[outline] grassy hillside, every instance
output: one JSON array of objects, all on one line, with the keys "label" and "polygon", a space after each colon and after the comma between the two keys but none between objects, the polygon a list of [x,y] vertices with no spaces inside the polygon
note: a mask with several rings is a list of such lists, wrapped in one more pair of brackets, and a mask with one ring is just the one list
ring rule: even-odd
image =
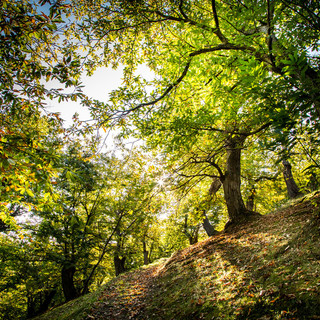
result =
[{"label": "grassy hillside", "polygon": [[198,319],[320,319],[320,193],[316,193],[297,200],[289,206],[277,212],[256,218],[249,223],[220,234],[176,253],[170,258],[153,265],[120,276],[112,281],[100,291],[86,296],[54,310],[36,320],[86,319]]}]

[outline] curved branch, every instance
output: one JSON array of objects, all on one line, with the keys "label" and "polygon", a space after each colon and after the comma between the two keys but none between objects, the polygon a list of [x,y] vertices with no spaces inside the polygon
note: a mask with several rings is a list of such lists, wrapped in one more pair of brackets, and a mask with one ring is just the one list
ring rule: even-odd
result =
[{"label": "curved branch", "polygon": [[179,6],[179,10],[180,12],[184,18],[184,19],[189,20],[189,19],[185,13],[183,9],[183,0],[180,0]]},{"label": "curved branch", "polygon": [[179,9],[183,17],[183,18],[165,14],[157,10],[155,11],[146,11],[149,13],[153,13],[167,20],[179,22],[183,22],[188,23],[194,26],[196,26],[204,30],[212,32],[216,34],[217,30],[216,28],[213,28],[209,26],[195,21],[190,19],[186,15],[182,10],[181,12],[181,8],[179,5]]},{"label": "curved branch", "polygon": [[164,93],[157,98],[152,101],[144,103],[139,104],[136,106],[130,109],[123,111],[124,115],[126,115],[136,110],[146,106],[150,106],[155,104],[167,96],[175,87],[179,85],[186,75],[189,69],[191,62],[191,58],[187,63],[180,77],[172,84],[168,86]]},{"label": "curved branch", "polygon": [[108,121],[112,119],[117,119],[119,120],[125,117],[132,112],[144,107],[148,106],[152,106],[163,99],[168,96],[171,91],[180,84],[187,74],[191,64],[192,58],[200,55],[206,53],[214,52],[224,50],[231,50],[248,51],[254,53],[259,60],[266,62],[266,61],[254,48],[246,46],[237,45],[230,43],[222,43],[216,46],[204,48],[194,51],[189,54],[189,59],[184,68],[182,73],[178,79],[173,83],[169,85],[163,94],[151,101],[147,102],[141,103],[129,109],[125,110],[117,110],[112,114],[105,120],[101,122],[101,125]]}]

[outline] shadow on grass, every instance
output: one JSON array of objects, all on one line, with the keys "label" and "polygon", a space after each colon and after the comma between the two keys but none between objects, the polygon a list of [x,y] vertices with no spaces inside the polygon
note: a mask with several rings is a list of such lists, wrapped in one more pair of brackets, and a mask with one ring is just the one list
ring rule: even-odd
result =
[{"label": "shadow on grass", "polygon": [[123,275],[107,288],[100,298],[101,303],[91,316],[95,319],[152,319],[156,320],[217,319],[320,319],[319,277],[320,273],[319,220],[315,219],[314,203],[302,201],[276,214],[261,217],[227,233],[222,233],[176,253],[164,263]]}]

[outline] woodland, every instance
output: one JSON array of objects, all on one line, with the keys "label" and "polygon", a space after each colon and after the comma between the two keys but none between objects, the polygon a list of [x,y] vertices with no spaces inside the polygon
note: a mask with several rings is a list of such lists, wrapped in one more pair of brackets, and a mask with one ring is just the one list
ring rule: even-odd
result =
[{"label": "woodland", "polygon": [[[242,226],[249,226],[252,221],[271,222],[263,217],[285,205],[291,199],[298,199],[320,189],[320,93],[320,3],[314,0],[138,0],[2,0],[0,14],[0,319],[25,319],[34,317],[52,308],[96,290],[116,276],[171,255],[212,236],[218,236]],[[108,103],[84,94],[82,75],[91,75],[102,67],[123,68],[122,85],[109,93]],[[66,127],[60,114],[49,110],[48,105],[69,101],[78,102],[80,107],[90,110],[91,121],[82,121],[75,113],[72,126]],[[138,73],[141,66],[148,69],[153,77]]]}]

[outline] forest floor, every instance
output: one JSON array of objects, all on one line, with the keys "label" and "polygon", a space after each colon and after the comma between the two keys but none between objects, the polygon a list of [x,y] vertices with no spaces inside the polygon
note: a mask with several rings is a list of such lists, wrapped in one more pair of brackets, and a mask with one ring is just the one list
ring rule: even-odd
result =
[{"label": "forest floor", "polygon": [[[95,295],[95,301],[85,311],[70,313],[65,319],[108,320],[149,319],[159,320],[164,319],[258,319],[262,320],[275,319],[320,319],[320,192],[299,198],[288,207],[268,215],[257,217],[248,223],[229,230],[175,253],[169,258],[152,265],[122,275],[114,279]],[[64,319],[61,310],[59,317],[49,313],[36,319]]]}]

